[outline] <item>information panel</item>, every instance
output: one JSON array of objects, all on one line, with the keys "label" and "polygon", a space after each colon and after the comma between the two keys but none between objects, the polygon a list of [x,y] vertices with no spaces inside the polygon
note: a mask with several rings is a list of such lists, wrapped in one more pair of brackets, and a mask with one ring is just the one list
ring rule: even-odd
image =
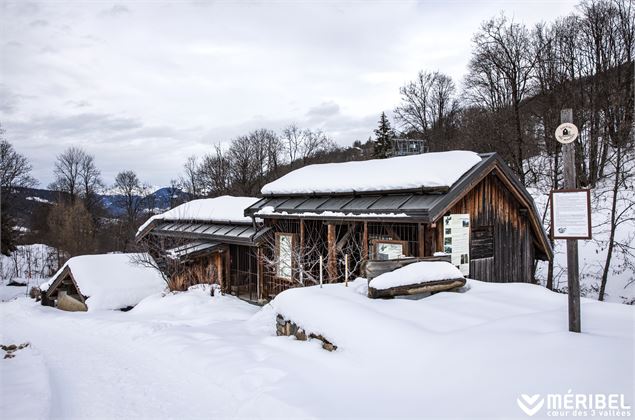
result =
[{"label": "information panel", "polygon": [[470,258],[469,254],[470,238],[470,214],[452,214],[444,217],[444,252],[451,255],[452,264],[456,266],[465,276],[469,275],[469,264]]},{"label": "information panel", "polygon": [[591,239],[592,235],[591,230],[590,195],[590,190],[586,189],[553,190],[551,194],[551,215],[552,227],[551,231],[553,239]]}]

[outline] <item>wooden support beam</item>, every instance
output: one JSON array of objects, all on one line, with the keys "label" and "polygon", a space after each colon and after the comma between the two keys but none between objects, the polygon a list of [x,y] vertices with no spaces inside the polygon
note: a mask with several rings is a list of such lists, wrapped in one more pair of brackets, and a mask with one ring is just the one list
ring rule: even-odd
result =
[{"label": "wooden support beam", "polygon": [[432,256],[435,252],[439,251],[437,248],[437,231],[436,224],[432,224],[430,225],[426,225],[425,233],[426,237],[425,242],[425,248],[426,256]]},{"label": "wooden support beam", "polygon": [[217,279],[218,283],[223,291],[225,290],[224,287],[224,270],[222,262],[222,258],[221,253],[218,253],[214,254],[214,261],[216,269],[217,275]]},{"label": "wooden support beam", "polygon": [[417,227],[417,231],[418,251],[418,257],[422,257],[425,256],[425,252],[426,248],[425,243],[425,226],[423,223],[419,223]]},{"label": "wooden support beam", "polygon": [[258,284],[257,291],[257,300],[264,299],[265,295],[264,280],[264,269],[263,252],[260,246],[257,249],[257,286]]},{"label": "wooden support beam", "polygon": [[367,222],[363,222],[362,249],[362,258],[364,261],[368,260],[369,256],[368,247],[368,224]]},{"label": "wooden support beam", "polygon": [[302,253],[304,249],[305,235],[305,224],[304,219],[300,219],[300,249]]},{"label": "wooden support beam", "polygon": [[327,273],[329,282],[333,282],[337,281],[337,258],[336,239],[335,224],[328,224],[327,229],[327,244],[328,248],[327,261]]},{"label": "wooden support beam", "polygon": [[225,288],[225,291],[230,292],[231,292],[231,277],[230,273],[231,267],[231,261],[230,250],[228,246],[227,249],[223,252],[224,266],[224,274],[225,280],[224,284]]}]

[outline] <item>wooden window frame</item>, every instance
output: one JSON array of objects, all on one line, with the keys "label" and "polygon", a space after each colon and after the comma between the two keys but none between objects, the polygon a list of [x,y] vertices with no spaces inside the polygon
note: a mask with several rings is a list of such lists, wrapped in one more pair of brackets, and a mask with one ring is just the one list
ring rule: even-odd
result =
[{"label": "wooden window frame", "polygon": [[[276,232],[275,237],[275,256],[276,260],[275,277],[282,280],[293,280],[293,275],[294,261],[293,252],[295,247],[296,241],[296,235],[292,233],[280,232]],[[289,277],[281,276],[280,273],[280,238],[284,236],[290,237],[291,241],[290,270],[291,272]]]}]

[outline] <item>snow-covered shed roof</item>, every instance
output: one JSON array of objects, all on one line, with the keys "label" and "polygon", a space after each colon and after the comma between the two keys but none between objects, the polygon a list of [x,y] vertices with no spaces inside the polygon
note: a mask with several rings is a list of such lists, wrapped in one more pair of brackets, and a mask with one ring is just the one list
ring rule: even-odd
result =
[{"label": "snow-covered shed roof", "polygon": [[228,223],[251,223],[251,218],[244,216],[244,209],[255,203],[259,199],[251,197],[238,197],[226,195],[214,198],[192,200],[176,207],[161,214],[155,215],[148,219],[144,224],[139,227],[138,232],[141,232],[149,226],[152,222],[161,220],[178,221],[198,221]]},{"label": "snow-covered shed roof", "polygon": [[134,306],[143,299],[153,294],[161,292],[165,289],[166,284],[158,270],[136,263],[143,258],[152,258],[145,254],[101,254],[97,255],[84,255],[71,258],[64,265],[49,281],[41,285],[40,289],[44,292],[51,293],[66,276],[70,276],[83,296],[87,298],[85,302],[89,310],[104,309],[119,309]]},{"label": "snow-covered shed roof", "polygon": [[264,186],[261,191],[263,195],[281,195],[351,193],[450,187],[474,166],[481,162],[481,157],[476,153],[469,151],[448,151],[383,159],[310,165],[296,170]]},{"label": "snow-covered shed roof", "polygon": [[225,243],[232,243],[249,245],[253,243],[255,237],[260,233],[257,227],[253,223],[252,219],[244,214],[245,209],[257,202],[259,198],[247,197],[222,196],[214,198],[194,200],[183,204],[162,214],[156,215],[147,220],[139,229],[136,236],[138,241],[151,232],[158,235],[218,242]]}]

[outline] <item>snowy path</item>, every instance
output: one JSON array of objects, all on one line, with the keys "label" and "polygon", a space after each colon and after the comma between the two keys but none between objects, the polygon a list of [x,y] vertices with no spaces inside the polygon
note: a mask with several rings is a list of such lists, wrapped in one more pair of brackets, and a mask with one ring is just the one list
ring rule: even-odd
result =
[{"label": "snowy path", "polygon": [[[3,310],[2,342],[29,342],[42,353],[48,372],[51,397],[49,414],[51,418],[128,418],[235,417],[243,413],[256,418],[263,409],[303,417],[302,412],[264,395],[259,395],[266,386],[285,376],[280,370],[259,366],[259,362],[267,357],[265,353],[250,351],[246,344],[254,338],[243,321],[254,313],[257,309],[245,304],[239,319],[218,321],[203,327],[200,319],[184,320],[137,320],[134,313],[103,312],[88,318],[86,314],[66,313],[33,305],[31,301],[10,302],[11,310]],[[220,341],[218,335],[223,332],[232,332],[236,342]]]}]

